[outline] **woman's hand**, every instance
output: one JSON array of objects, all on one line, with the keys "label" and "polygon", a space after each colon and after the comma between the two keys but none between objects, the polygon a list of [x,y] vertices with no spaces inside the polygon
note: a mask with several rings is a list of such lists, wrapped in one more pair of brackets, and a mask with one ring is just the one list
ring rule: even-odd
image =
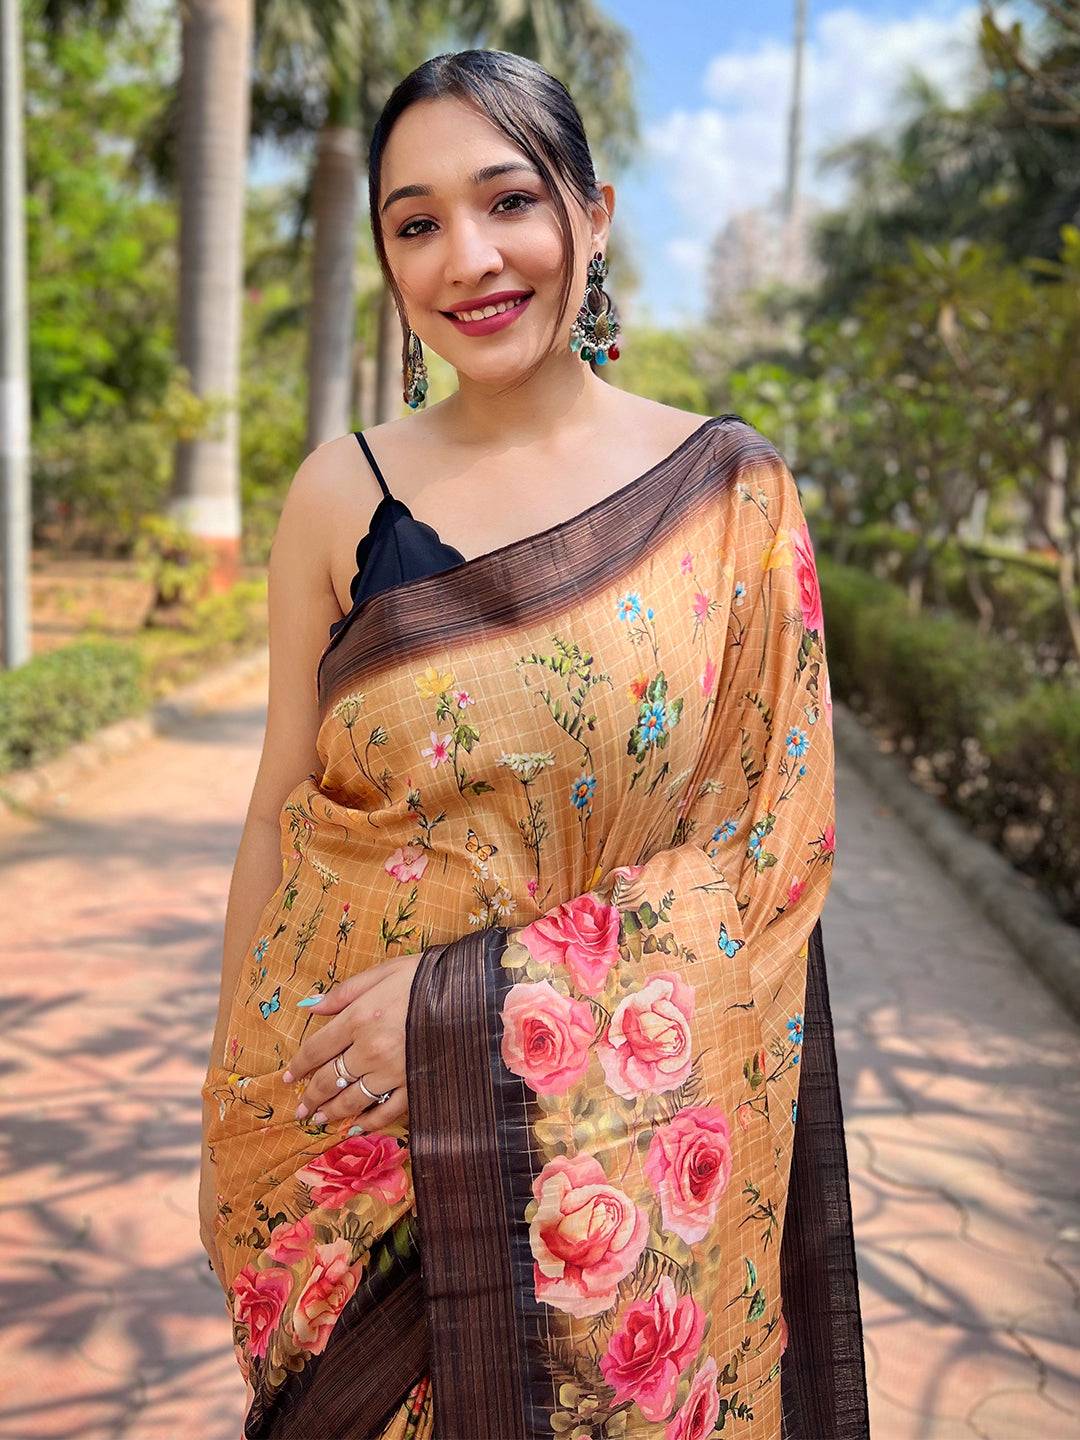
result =
[{"label": "woman's hand", "polygon": [[[330,1015],[335,1018],[304,1040],[281,1076],[286,1083],[308,1078],[295,1114],[299,1121],[310,1115],[313,1123],[320,1124],[352,1116],[363,1116],[362,1130],[369,1133],[408,1118],[405,1055],[405,1028],[412,982],[422,957],[416,954],[387,961],[333,986],[309,1008],[314,1015]],[[390,1091],[390,1098],[381,1104],[369,1097],[357,1082],[340,1088],[334,1062],[340,1055],[349,1074],[361,1080],[377,1095]]]}]

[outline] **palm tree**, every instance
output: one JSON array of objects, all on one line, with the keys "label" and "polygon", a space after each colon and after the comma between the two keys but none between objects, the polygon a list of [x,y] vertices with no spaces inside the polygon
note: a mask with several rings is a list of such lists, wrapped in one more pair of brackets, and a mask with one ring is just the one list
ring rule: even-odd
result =
[{"label": "palm tree", "polygon": [[178,442],[169,512],[207,542],[216,553],[211,588],[224,590],[235,578],[239,555],[241,522],[236,401],[238,397],[243,259],[243,226],[249,122],[249,96],[253,0],[181,0],[182,43],[179,146],[180,218],[179,352],[195,394],[218,402],[222,408],[210,432]]},{"label": "palm tree", "polygon": [[3,608],[2,663],[12,669],[30,659],[29,584],[30,527],[29,472],[29,372],[26,290],[26,246],[24,218],[25,174],[22,133],[22,50],[20,0],[0,0],[0,248],[0,452],[0,527],[2,543]]}]

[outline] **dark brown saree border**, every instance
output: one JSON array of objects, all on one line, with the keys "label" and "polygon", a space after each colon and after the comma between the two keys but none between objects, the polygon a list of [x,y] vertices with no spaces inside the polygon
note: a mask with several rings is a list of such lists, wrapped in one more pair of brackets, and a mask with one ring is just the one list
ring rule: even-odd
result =
[{"label": "dark brown saree border", "polygon": [[[422,1286],[416,1221],[409,1214],[375,1244],[361,1283],[338,1317],[323,1354],[311,1357],[301,1372],[289,1376],[272,1395],[263,1395],[257,1372],[253,1376],[256,1394],[245,1420],[243,1440],[372,1440],[384,1431],[413,1385],[426,1373],[428,1353],[427,1320]],[[386,1253],[388,1263],[380,1264],[380,1252]]]},{"label": "dark brown saree border", "polygon": [[846,1144],[821,922],[819,918],[809,936],[804,1014],[804,1034],[788,1197],[781,1248],[781,1292],[790,1341],[781,1362],[782,1440],[870,1440],[868,1401]]},{"label": "dark brown saree border", "polygon": [[[738,415],[726,414],[708,419],[665,459],[599,502],[561,523],[451,567],[380,590],[365,599],[321,654],[316,673],[320,715],[325,715],[333,699],[360,676],[436,646],[443,647],[538,620],[583,601],[627,571],[645,548],[665,540],[687,514],[729,487],[749,465],[782,459],[775,446]],[[503,579],[512,564],[515,576],[512,589]]]},{"label": "dark brown saree border", "polygon": [[[511,1076],[517,1100],[500,1094],[498,1050],[502,993],[513,980],[499,963],[507,929],[497,925],[425,951],[413,982],[405,1031],[413,1178],[421,1234],[422,1270],[428,1317],[435,1440],[459,1440],[474,1435],[509,1440],[533,1440],[550,1434],[551,1389],[528,1349],[517,1305],[532,1292],[532,1265],[523,1213],[531,1193],[527,1104],[520,1081]],[[516,1185],[527,1193],[512,1199],[507,1193],[511,1157],[519,1157]],[[521,1125],[521,1144],[504,1132],[513,1123]],[[530,1398],[546,1390],[548,1404],[537,1407]]]}]

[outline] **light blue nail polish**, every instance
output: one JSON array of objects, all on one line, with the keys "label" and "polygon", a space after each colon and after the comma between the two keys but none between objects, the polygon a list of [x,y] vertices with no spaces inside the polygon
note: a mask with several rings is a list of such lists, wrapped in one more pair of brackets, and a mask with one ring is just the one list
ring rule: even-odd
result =
[{"label": "light blue nail polish", "polygon": [[316,1005],[324,998],[322,994],[306,997],[297,1002],[297,1007],[308,1007]]}]

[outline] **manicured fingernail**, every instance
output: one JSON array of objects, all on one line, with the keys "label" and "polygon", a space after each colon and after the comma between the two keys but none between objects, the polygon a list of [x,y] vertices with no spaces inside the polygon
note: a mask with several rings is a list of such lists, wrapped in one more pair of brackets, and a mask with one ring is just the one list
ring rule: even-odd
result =
[{"label": "manicured fingernail", "polygon": [[302,1104],[297,1107],[295,1114],[298,1120],[302,1120],[307,1114],[307,1107]]},{"label": "manicured fingernail", "polygon": [[309,996],[302,999],[297,1002],[297,1007],[310,1007],[318,1004],[324,998],[322,994]]},{"label": "manicured fingernail", "polygon": [[365,1132],[363,1127],[359,1125],[354,1125],[349,1128],[347,1134],[351,1136],[359,1134],[364,1134]]},{"label": "manicured fingernail", "polygon": [[286,1070],[282,1076],[283,1083],[289,1084],[293,1083],[294,1077],[291,1071]]},{"label": "manicured fingernail", "polygon": [[325,1113],[321,1111],[316,1111],[312,1118],[312,1124],[321,1124],[325,1123],[326,1118]]}]

